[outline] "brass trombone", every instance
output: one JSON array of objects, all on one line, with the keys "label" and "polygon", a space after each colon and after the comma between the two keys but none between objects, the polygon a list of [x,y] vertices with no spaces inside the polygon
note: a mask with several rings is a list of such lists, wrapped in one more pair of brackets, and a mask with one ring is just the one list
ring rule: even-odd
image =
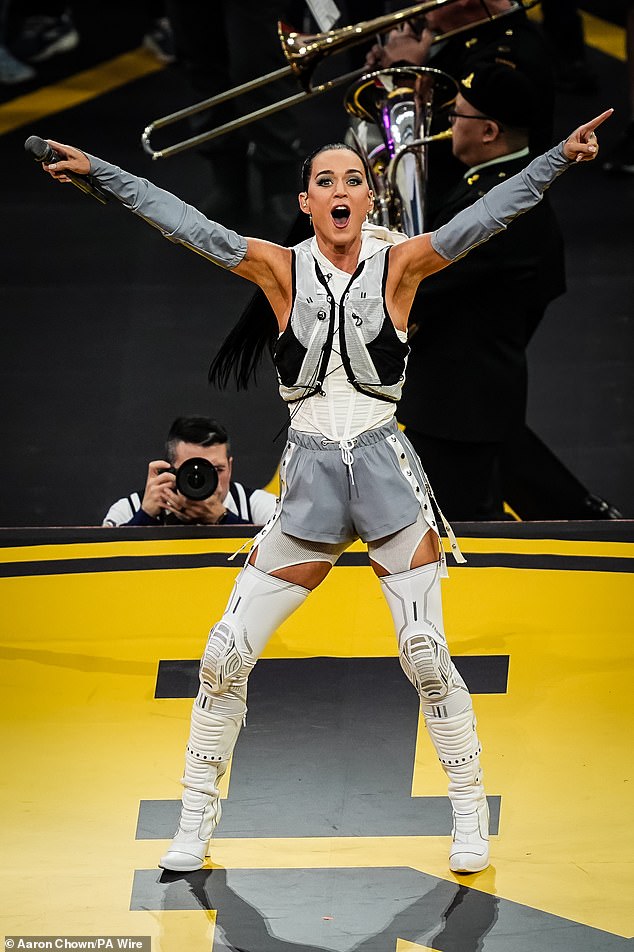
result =
[{"label": "brass trombone", "polygon": [[[364,67],[313,86],[311,80],[315,68],[326,57],[364,42],[368,37],[387,32],[394,27],[431,10],[450,4],[456,0],[427,0],[421,3],[366,21],[321,33],[304,34],[291,30],[283,21],[278,22],[278,34],[287,65],[262,76],[151,122],[143,131],[141,138],[143,148],[153,159],[166,158],[221,136],[313,97],[327,92],[345,83],[349,83],[368,72]],[[154,131],[185,119],[278,80],[292,75],[299,79],[304,89],[295,95],[285,98],[207,131],[159,150],[152,149],[150,138]],[[487,15],[462,27],[434,37],[434,43],[479,25],[536,5],[540,0],[513,0],[511,7],[500,13]]]}]

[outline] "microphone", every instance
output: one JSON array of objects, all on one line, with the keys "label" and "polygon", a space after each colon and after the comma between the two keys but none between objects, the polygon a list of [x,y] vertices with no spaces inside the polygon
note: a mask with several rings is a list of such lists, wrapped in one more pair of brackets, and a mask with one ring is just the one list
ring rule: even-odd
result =
[{"label": "microphone", "polygon": [[[31,154],[35,161],[48,164],[56,161],[60,161],[63,157],[52,148],[47,141],[37,136],[30,136],[24,143],[25,151]],[[85,176],[74,173],[70,171],[63,172],[76,187],[86,194],[90,195],[104,205],[108,199],[107,193]]]}]

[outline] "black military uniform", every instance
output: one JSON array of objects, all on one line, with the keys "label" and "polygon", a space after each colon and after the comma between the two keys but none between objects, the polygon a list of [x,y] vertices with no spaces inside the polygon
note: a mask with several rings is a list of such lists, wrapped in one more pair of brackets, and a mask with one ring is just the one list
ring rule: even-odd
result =
[{"label": "black military uniform", "polygon": [[[537,207],[448,269],[426,279],[420,287],[410,316],[411,346],[407,377],[397,415],[420,456],[448,520],[503,519],[503,496],[499,473],[501,451],[508,437],[524,425],[527,391],[526,347],[549,302],[565,291],[563,243],[559,227],[546,196]],[[494,162],[466,175],[451,193],[441,215],[432,223],[435,229],[482,196],[502,180],[522,170],[529,160],[525,154]]]},{"label": "black military uniform", "polygon": [[[494,62],[513,65],[529,78],[540,106],[529,132],[529,146],[531,158],[552,147],[555,95],[555,80],[550,49],[542,31],[539,26],[530,21],[522,9],[501,18],[472,26],[443,41],[432,45],[426,65],[444,71],[458,81],[480,65]],[[425,228],[444,205],[446,192],[460,181],[465,167],[452,155],[450,142],[440,141],[430,146],[428,157],[428,220]],[[433,131],[439,131],[444,119],[440,115],[434,122]]]},{"label": "black military uniform", "polygon": [[497,19],[472,26],[441,42],[432,44],[427,65],[447,72],[458,80],[483,63],[497,62],[514,66],[530,79],[540,105],[539,122],[529,143],[532,152],[541,152],[551,146],[554,100],[554,73],[547,41],[540,27],[529,20],[523,9]]}]

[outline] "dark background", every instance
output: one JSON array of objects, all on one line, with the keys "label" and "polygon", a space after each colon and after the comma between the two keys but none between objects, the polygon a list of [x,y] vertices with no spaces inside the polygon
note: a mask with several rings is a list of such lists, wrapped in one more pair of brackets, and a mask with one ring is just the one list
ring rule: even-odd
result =
[{"label": "dark background", "polygon": [[[179,66],[171,66],[73,109],[28,122],[0,138],[2,173],[1,389],[3,458],[0,526],[99,525],[111,501],[143,486],[148,460],[162,456],[167,426],[177,414],[206,413],[224,422],[232,436],[238,479],[252,485],[265,485],[274,474],[284,438],[274,439],[286,419],[271,366],[264,367],[258,387],[246,393],[213,391],[207,384],[207,367],[218,345],[253,293],[250,285],[167,241],[113,201],[104,207],[73,188],[56,184],[25,156],[22,143],[31,134],[70,143],[145,176],[195,205],[203,202],[209,186],[206,161],[193,151],[155,163],[141,150],[140,135],[147,122],[196,100]],[[560,179],[551,194],[567,242],[568,292],[552,305],[531,346],[529,423],[590,490],[608,499],[628,517],[634,517],[632,373],[633,231],[634,178],[606,175],[597,162]],[[138,46],[146,24],[144,12],[115,2],[91,21],[76,14],[82,40],[78,49],[40,65],[37,80],[18,88],[21,95]],[[587,57],[599,76],[599,91],[592,95],[558,95],[556,140],[609,105],[618,110],[601,135],[605,151],[618,137],[628,117],[624,64],[590,48]],[[344,136],[346,121],[340,89],[295,108],[304,150]],[[350,66],[344,54],[326,65],[325,76]],[[17,88],[0,87],[0,100],[6,103],[18,94]],[[601,15],[619,17],[619,5],[601,4]]]}]

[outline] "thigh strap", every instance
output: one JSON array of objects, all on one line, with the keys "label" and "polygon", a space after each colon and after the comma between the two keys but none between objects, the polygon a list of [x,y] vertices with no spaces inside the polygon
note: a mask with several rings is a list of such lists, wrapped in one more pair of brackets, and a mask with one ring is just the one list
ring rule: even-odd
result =
[{"label": "thigh strap", "polygon": [[[419,476],[414,473],[405,445],[398,435],[392,434],[387,440],[395,455],[400,469],[403,475],[420,501],[422,508],[425,494],[421,494],[418,484]],[[461,552],[454,532],[451,526],[444,516],[434,494],[430,483],[424,470],[412,448],[411,450],[420,466],[420,474],[426,493],[434,507],[450,541],[452,555],[457,563],[466,563],[466,559]],[[441,559],[443,571],[443,575],[446,575],[446,560],[443,548],[441,546]],[[437,532],[436,520],[431,517],[431,527]],[[425,514],[426,521],[430,521]]]}]

